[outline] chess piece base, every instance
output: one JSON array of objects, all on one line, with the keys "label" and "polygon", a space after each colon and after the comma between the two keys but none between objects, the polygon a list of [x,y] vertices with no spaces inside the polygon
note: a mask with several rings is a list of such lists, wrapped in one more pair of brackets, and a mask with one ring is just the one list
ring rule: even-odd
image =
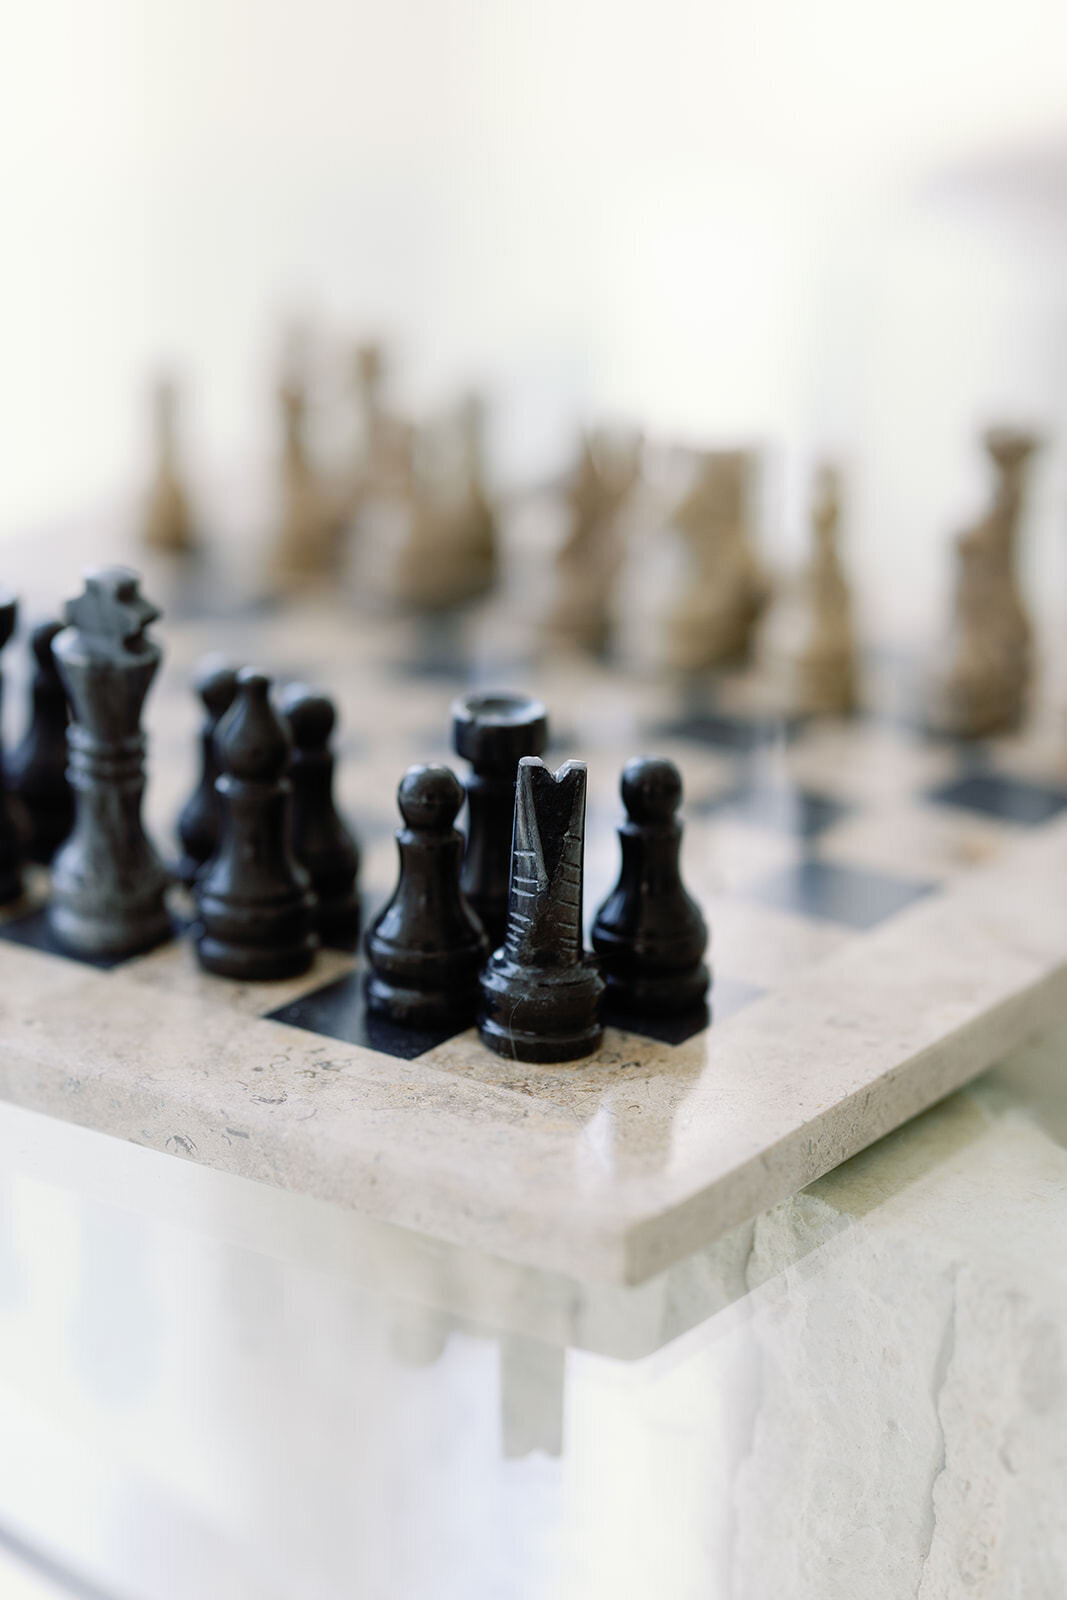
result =
[{"label": "chess piece base", "polygon": [[309,969],[318,944],[313,935],[307,934],[286,945],[257,947],[231,944],[222,939],[201,932],[197,939],[197,955],[202,968],[214,974],[241,981],[270,981],[299,976]]},{"label": "chess piece base", "polygon": [[664,1017],[689,1014],[705,1003],[710,980],[709,968],[703,962],[687,971],[664,973],[660,976],[631,977],[606,975],[606,1003],[619,1012],[630,1016]]},{"label": "chess piece base", "polygon": [[589,956],[574,966],[560,969],[529,969],[512,962],[501,948],[490,959],[481,977],[484,1010],[478,1024],[481,1041],[500,1055],[531,1063],[565,1062],[594,1054],[601,1044],[603,1029],[598,1013],[605,986],[595,959]]},{"label": "chess piece base", "polygon": [[445,992],[431,994],[393,984],[376,974],[368,974],[365,990],[368,1010],[398,1025],[427,1030],[455,1027],[459,1032],[472,1024],[478,1011],[479,993],[476,984],[473,991]]},{"label": "chess piece base", "polygon": [[128,913],[111,918],[96,912],[83,915],[74,907],[53,902],[48,911],[49,925],[58,942],[74,954],[97,958],[140,955],[174,938],[174,927],[165,909],[143,919],[136,936],[131,939],[131,925]]}]

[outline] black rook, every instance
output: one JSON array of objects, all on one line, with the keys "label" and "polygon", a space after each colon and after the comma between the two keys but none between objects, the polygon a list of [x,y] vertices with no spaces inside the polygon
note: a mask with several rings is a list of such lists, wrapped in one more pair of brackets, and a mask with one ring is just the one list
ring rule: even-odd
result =
[{"label": "black rook", "polygon": [[453,702],[453,737],[455,752],[471,763],[472,771],[466,782],[468,806],[468,837],[462,872],[463,891],[485,927],[492,949],[503,940],[506,926],[517,765],[522,756],[540,756],[547,746],[547,712],[541,701],[520,695],[475,693]]},{"label": "black rook", "polygon": [[235,700],[215,731],[216,755],[221,772],[216,786],[224,807],[218,849],[194,884],[198,911],[197,949],[201,964],[212,972],[242,980],[271,980],[297,975],[309,967],[317,944],[314,929],[315,902],[305,870],[296,863],[291,850],[291,783],[286,775],[290,753],[289,733],[269,702],[270,679],[246,667],[238,673]]}]

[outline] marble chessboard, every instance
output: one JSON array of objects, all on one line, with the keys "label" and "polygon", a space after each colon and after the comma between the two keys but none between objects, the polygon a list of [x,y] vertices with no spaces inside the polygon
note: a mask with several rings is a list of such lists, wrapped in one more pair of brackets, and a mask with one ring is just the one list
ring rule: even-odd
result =
[{"label": "marble chessboard", "polygon": [[[295,981],[245,986],[202,973],[183,925],[190,908],[175,897],[176,939],[144,956],[100,968],[60,955],[48,937],[45,874],[0,925],[0,1094],[19,1105],[195,1162],[340,1204],[379,1220],[515,1262],[605,1283],[640,1283],[825,1173],[972,1078],[1067,1007],[1067,734],[1053,715],[1019,736],[971,749],[926,740],[890,709],[840,722],[773,717],[734,689],[624,674],[576,657],[522,655],[508,629],[363,617],[331,597],[215,613],[172,604],[155,628],[166,662],[148,703],[148,825],[164,856],[174,851],[174,818],[195,781],[198,708],[188,688],[194,661],[209,650],[323,687],[339,702],[338,801],[362,842],[364,921],[390,892],[395,873],[395,789],[406,766],[450,759],[450,700],[466,687],[522,689],[546,700],[552,722],[551,765],[573,756],[589,762],[586,920],[615,878],[619,769],[635,753],[663,754],[678,762],[685,784],[683,872],[713,931],[710,1026],[610,1025],[596,1057],[553,1067],[513,1064],[482,1047],[473,1029],[451,1037],[410,1033],[367,1017],[358,954],[322,950],[310,972]],[[17,661],[24,634],[6,652],[9,720],[22,710]]]}]

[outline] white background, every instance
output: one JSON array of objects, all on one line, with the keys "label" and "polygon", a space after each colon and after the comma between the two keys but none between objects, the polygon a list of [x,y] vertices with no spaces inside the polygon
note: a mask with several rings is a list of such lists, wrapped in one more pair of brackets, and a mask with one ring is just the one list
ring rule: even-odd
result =
[{"label": "white background", "polygon": [[[903,586],[942,579],[947,535],[980,501],[984,479],[972,429],[990,417],[1036,422],[1055,438],[1067,420],[1067,11],[1048,0],[913,0],[875,6],[848,0],[755,0],[729,5],[683,0],[348,0],[38,0],[8,11],[0,56],[0,534],[12,538],[130,488],[144,463],[143,385],[154,366],[175,362],[189,384],[188,442],[199,472],[262,453],[272,436],[271,371],[285,317],[312,317],[326,349],[379,327],[396,337],[406,397],[428,406],[469,380],[487,383],[495,399],[494,457],[502,477],[537,473],[565,453],[578,418],[634,418],[659,435],[762,439],[773,448],[768,538],[796,538],[811,452],[840,451],[851,468],[851,536],[857,564]],[[1045,591],[1062,587],[1064,470],[1050,448],[1038,472],[1030,554]]]}]

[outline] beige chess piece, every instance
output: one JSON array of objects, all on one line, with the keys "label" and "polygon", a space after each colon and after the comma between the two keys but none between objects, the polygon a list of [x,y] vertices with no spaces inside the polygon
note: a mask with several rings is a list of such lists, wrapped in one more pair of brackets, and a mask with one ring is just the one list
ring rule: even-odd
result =
[{"label": "beige chess piece", "polygon": [[404,462],[406,425],[389,411],[385,395],[385,383],[387,367],[385,352],[380,343],[368,342],[357,346],[353,354],[352,365],[356,415],[356,437],[350,484],[350,513],[358,513],[364,495],[403,476],[406,469]]},{"label": "beige chess piece", "polygon": [[373,458],[386,414],[383,399],[383,393],[386,364],[383,347],[374,341],[358,345],[354,354],[354,370],[363,444],[363,456]]},{"label": "beige chess piece", "polygon": [[[468,604],[484,595],[493,585],[497,564],[497,517],[485,486],[483,462],[484,409],[481,400],[471,397],[443,422],[417,430],[409,426],[403,437],[403,468],[390,495],[393,554],[385,587],[393,604],[418,611],[443,611]],[[374,502],[380,511],[383,497],[377,494]]]},{"label": "beige chess piece", "polygon": [[485,402],[481,396],[471,393],[462,403],[459,410],[460,464],[460,493],[456,516],[457,586],[468,598],[474,598],[488,591],[495,580],[498,562],[498,527],[497,516],[486,486],[485,457]]},{"label": "beige chess piece", "polygon": [[151,397],[154,455],[154,470],[144,509],[142,534],[145,545],[174,554],[191,554],[197,544],[189,503],[179,472],[177,440],[177,388],[171,379],[161,379],[154,386]]},{"label": "beige chess piece", "polygon": [[599,653],[607,647],[611,633],[613,602],[625,555],[620,516],[640,476],[642,444],[640,438],[612,451],[603,437],[587,434],[582,437],[579,459],[567,489],[568,527],[556,559],[556,591],[546,630],[551,638]]},{"label": "beige chess piece", "polygon": [[956,541],[957,570],[950,637],[940,660],[936,661],[925,699],[925,721],[930,731],[958,738],[977,738],[1012,729],[1021,719],[1025,704],[1026,679],[1021,671],[1018,653],[1002,623],[1002,569],[1000,557],[982,525],[960,534]]},{"label": "beige chess piece", "polygon": [[1015,728],[1025,715],[1033,674],[1032,628],[1022,599],[1017,572],[1018,535],[1023,501],[1024,468],[1039,443],[1032,436],[1002,428],[989,430],[983,440],[997,476],[988,514],[956,539],[957,573],[950,637],[932,669],[926,700],[926,723],[932,731],[960,738],[984,737]]},{"label": "beige chess piece", "polygon": [[1016,654],[1025,688],[1029,686],[1033,668],[1033,631],[1021,594],[1018,571],[1019,528],[1023,509],[1025,470],[1040,441],[1032,435],[1003,427],[988,429],[982,440],[996,475],[991,508],[982,526],[991,545],[994,564],[999,574],[999,616],[1006,649]]},{"label": "beige chess piece", "polygon": [[817,714],[843,714],[854,708],[856,697],[856,652],[850,590],[841,562],[838,541],[841,512],[840,476],[835,468],[825,464],[817,471],[811,518],[813,546],[810,562],[801,584],[799,616],[800,627],[791,664],[792,696],[797,710]]},{"label": "beige chess piece", "polygon": [[374,513],[367,526],[375,531],[368,541],[378,547],[367,552],[374,560],[383,597],[398,609],[420,611],[446,609],[453,601],[448,522],[430,489],[426,442],[412,422],[396,428],[389,478],[375,492],[370,508]]},{"label": "beige chess piece", "polygon": [[278,519],[275,534],[274,573],[287,588],[327,574],[334,564],[338,519],[336,506],[312,462],[307,440],[307,401],[304,383],[290,375],[283,380],[278,392],[282,424]]},{"label": "beige chess piece", "polygon": [[744,662],[751,651],[755,627],[770,598],[771,585],[753,546],[747,521],[752,458],[748,451],[706,451],[700,455],[693,483],[673,514],[672,523],[682,533],[686,546],[688,568],[684,595],[671,614],[668,627],[668,652],[672,665],[687,670]]}]

